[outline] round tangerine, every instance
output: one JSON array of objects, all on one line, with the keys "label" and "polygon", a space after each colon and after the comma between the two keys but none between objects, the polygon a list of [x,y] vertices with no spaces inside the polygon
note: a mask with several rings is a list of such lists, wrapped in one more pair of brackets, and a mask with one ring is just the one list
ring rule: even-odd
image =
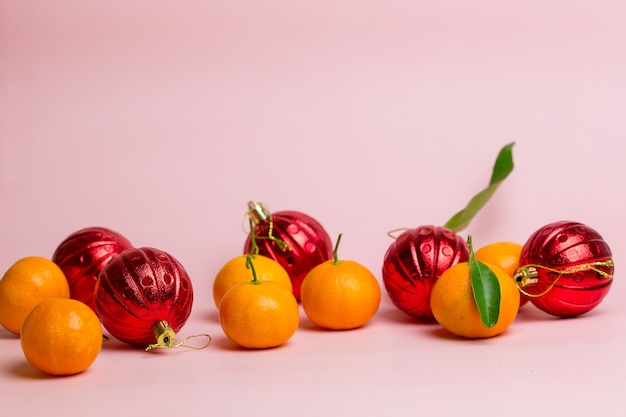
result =
[{"label": "round tangerine", "polygon": [[0,281],[0,324],[12,333],[19,334],[24,320],[34,307],[41,301],[54,297],[70,297],[69,285],[63,271],[53,262],[45,257],[31,256],[19,260],[8,269]]},{"label": "round tangerine", "polygon": [[482,322],[478,308],[475,302],[471,285],[470,268],[468,263],[464,262],[453,266],[444,272],[439,278],[433,287],[430,301],[432,310],[436,320],[449,331],[459,336],[467,338],[485,338],[494,336],[503,332],[511,325],[519,310],[520,294],[516,284],[506,272],[497,266],[487,264],[497,277],[501,293],[499,318],[495,326],[488,328]]},{"label": "round tangerine", "polygon": [[346,260],[339,261],[329,260],[313,268],[307,275],[302,284],[301,291],[301,303],[306,316],[315,324],[326,329],[341,330],[353,329],[363,326],[373,317],[379,308],[381,297],[380,285],[374,275],[365,267],[357,262]]},{"label": "round tangerine", "polygon": [[[224,295],[229,289],[238,284],[250,282],[250,272],[246,269],[247,255],[241,255],[228,261],[218,272],[213,283],[213,297],[215,305],[219,308],[222,299]],[[258,280],[275,282],[283,286],[290,291],[293,289],[291,280],[285,269],[276,261],[268,257],[261,255],[250,255],[251,259],[254,263]]]},{"label": "round tangerine", "polygon": [[253,349],[260,349],[276,347],[282,345],[292,337],[299,325],[299,308],[298,303],[293,293],[282,285],[271,281],[250,281],[233,286],[225,293],[221,301],[219,310],[220,324],[227,337],[233,342],[241,347]]},{"label": "round tangerine", "polygon": [[101,349],[103,337],[101,324],[95,312],[85,304],[77,300],[66,298],[52,298],[41,302],[30,312],[23,324],[21,335],[21,344],[23,352],[27,360],[34,368],[51,375],[73,375],[84,371],[95,361]]}]

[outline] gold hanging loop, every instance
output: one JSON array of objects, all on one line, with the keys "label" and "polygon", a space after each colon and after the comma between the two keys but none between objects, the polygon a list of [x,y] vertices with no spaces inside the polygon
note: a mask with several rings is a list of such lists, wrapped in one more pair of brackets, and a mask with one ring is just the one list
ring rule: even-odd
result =
[{"label": "gold hanging loop", "polygon": [[[149,351],[153,349],[167,349],[180,347],[184,347],[196,350],[200,350],[209,346],[212,340],[211,336],[208,334],[202,334],[189,336],[181,342],[176,344],[174,343],[176,335],[174,331],[171,327],[168,322],[164,320],[160,320],[152,327],[152,331],[157,340],[157,343],[151,344],[146,347],[145,351]],[[187,342],[191,339],[198,337],[205,337],[209,340],[204,345],[197,347],[199,346],[188,345]]]},{"label": "gold hanging loop", "polygon": [[387,232],[387,235],[391,238],[395,240],[397,237],[395,234],[399,232],[404,232],[410,229],[405,227],[404,227],[402,228],[398,228]]},{"label": "gold hanging loop", "polygon": [[[601,267],[612,267],[615,265],[611,259],[604,261],[598,261],[574,266],[560,270],[536,264],[528,264],[518,269],[514,276],[514,280],[520,292],[524,295],[531,298],[538,298],[547,294],[552,290],[563,275],[570,275],[578,272],[589,271],[595,272],[605,279],[613,279],[612,275],[598,268]],[[545,290],[538,294],[531,294],[522,287],[535,285],[538,281],[538,273],[537,269],[543,269],[558,274],[557,276]]]}]

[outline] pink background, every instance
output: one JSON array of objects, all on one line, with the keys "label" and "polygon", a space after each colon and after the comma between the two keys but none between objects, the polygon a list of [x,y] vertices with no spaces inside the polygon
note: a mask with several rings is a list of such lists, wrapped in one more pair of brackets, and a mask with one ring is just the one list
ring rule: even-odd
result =
[{"label": "pink background", "polygon": [[[105,226],[121,232],[137,246],[153,246],[171,253],[187,268],[197,296],[191,318],[179,336],[210,332],[214,343],[203,352],[181,349],[151,354],[129,349],[112,339],[87,373],[67,378],[45,378],[26,363],[16,337],[0,329],[0,390],[4,415],[133,415],[416,416],[456,415],[483,416],[624,415],[626,289],[621,274],[625,250],[624,154],[626,95],[626,3],[620,0],[578,1],[282,1],[0,1],[0,271],[26,255],[49,256],[68,234],[87,226]],[[300,210],[318,219],[333,237],[342,232],[342,257],[359,261],[381,278],[382,257],[392,241],[386,233],[394,228],[443,223],[487,184],[498,149],[514,140],[515,170],[463,235],[472,234],[476,247],[503,239],[523,242],[539,227],[557,220],[577,220],[598,230],[613,249],[617,275],[611,292],[597,309],[576,319],[558,320],[528,306],[505,334],[489,340],[467,341],[450,337],[437,325],[417,324],[391,305],[385,293],[379,313],[365,328],[347,332],[319,331],[304,317],[294,337],[282,348],[262,351],[238,351],[221,332],[211,294],[212,277],[227,260],[241,254],[245,237],[242,226],[247,200],[264,201],[272,211]]]}]

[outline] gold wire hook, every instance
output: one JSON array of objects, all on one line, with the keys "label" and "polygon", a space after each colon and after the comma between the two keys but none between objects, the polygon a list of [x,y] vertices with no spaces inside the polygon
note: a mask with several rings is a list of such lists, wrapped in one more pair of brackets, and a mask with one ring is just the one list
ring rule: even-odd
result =
[{"label": "gold wire hook", "polygon": [[404,227],[395,229],[392,230],[387,232],[387,235],[394,240],[398,238],[394,234],[401,231],[403,232],[409,230],[409,228]]},{"label": "gold wire hook", "polygon": [[[245,224],[246,224],[245,220],[249,215],[249,211],[246,211],[243,215],[241,221],[241,228],[243,232],[247,235],[249,235],[252,229],[250,230],[246,230]],[[250,220],[246,223],[250,224]]]},{"label": "gold wire hook", "polygon": [[[187,337],[181,342],[176,344],[168,345],[159,344],[159,343],[149,345],[145,350],[149,351],[156,348],[168,349],[180,347],[183,347],[195,350],[201,350],[207,347],[211,344],[212,340],[211,336],[208,334],[200,334],[196,335],[192,335]],[[196,346],[188,345],[187,343],[190,339],[199,337],[206,337],[208,340],[204,345],[200,346]]]}]

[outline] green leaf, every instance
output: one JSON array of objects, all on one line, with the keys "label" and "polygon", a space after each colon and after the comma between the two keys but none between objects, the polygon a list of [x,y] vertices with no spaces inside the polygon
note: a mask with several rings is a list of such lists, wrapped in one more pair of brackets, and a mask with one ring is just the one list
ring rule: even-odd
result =
[{"label": "green leaf", "polygon": [[512,148],[515,143],[513,142],[502,148],[495,162],[491,178],[490,183],[487,187],[472,198],[464,209],[458,212],[448,220],[444,226],[453,231],[458,232],[464,229],[483,206],[488,202],[499,186],[513,170],[514,166],[512,154]]},{"label": "green leaf", "polygon": [[471,285],[475,302],[478,308],[482,323],[488,328],[495,326],[499,320],[501,294],[499,282],[493,271],[485,264],[475,258],[471,242],[471,235],[467,239],[470,247],[470,254],[469,261]]},{"label": "green leaf", "polygon": [[502,182],[512,171],[514,167],[512,152],[512,149],[515,143],[516,142],[512,142],[502,148],[498,156],[494,165],[492,176],[490,181],[490,185]]}]

